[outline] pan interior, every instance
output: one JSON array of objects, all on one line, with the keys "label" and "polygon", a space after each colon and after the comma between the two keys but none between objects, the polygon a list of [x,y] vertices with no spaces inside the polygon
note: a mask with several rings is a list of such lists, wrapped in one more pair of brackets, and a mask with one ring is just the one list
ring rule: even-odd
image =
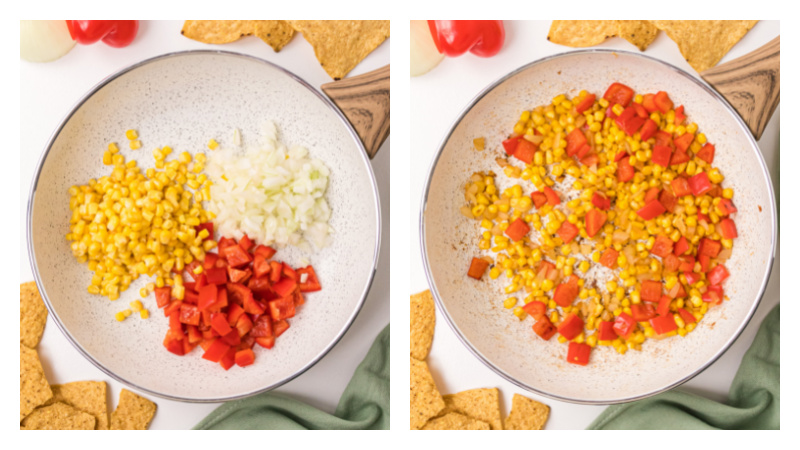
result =
[{"label": "pan interior", "polygon": [[[684,73],[665,64],[632,54],[603,52],[577,52],[544,60],[519,70],[488,91],[469,108],[446,139],[430,178],[422,220],[426,269],[445,318],[470,350],[501,375],[527,389],[568,401],[594,403],[615,403],[654,394],[690,378],[716,359],[740,333],[756,308],[773,254],[774,214],[771,189],[763,160],[751,136],[734,114],[714,95]],[[548,102],[558,94],[577,95],[582,88],[601,96],[615,80],[630,86],[638,93],[667,91],[676,105],[684,104],[690,121],[696,122],[716,148],[715,164],[726,177],[723,186],[735,189],[734,200],[739,210],[735,217],[739,234],[730,260],[725,264],[732,276],[723,285],[730,300],[709,311],[696,330],[684,337],[646,341],[641,350],[619,355],[610,347],[595,347],[588,367],[566,363],[567,345],[540,339],[532,330],[533,318],[521,321],[503,307],[505,275],[493,281],[486,275],[480,283],[465,276],[472,257],[484,254],[477,246],[481,231],[478,221],[463,217],[458,210],[464,203],[464,186],[472,172],[490,170],[498,174],[498,191],[513,184],[493,160],[502,154],[502,143],[523,111]],[[487,151],[473,151],[473,138],[485,137]],[[526,181],[521,181],[527,194],[536,189]],[[522,301],[525,292],[514,294]]]},{"label": "pan interior", "polygon": [[[330,105],[285,71],[257,59],[234,54],[190,51],[155,59],[126,72],[99,88],[72,114],[55,137],[43,163],[32,198],[31,245],[42,289],[59,324],[73,342],[105,371],[122,380],[154,394],[195,401],[229,399],[277,386],[297,375],[325,354],[346,330],[361,307],[373,273],[379,234],[377,200],[371,169],[351,130]],[[228,371],[201,358],[201,348],[184,357],[173,356],[161,346],[169,324],[152,297],[141,299],[152,315],[146,321],[134,316],[118,324],[113,315],[129,306],[149,278],[141,277],[115,302],[86,292],[92,274],[73,258],[66,237],[70,217],[68,188],[110,173],[110,168],[102,164],[102,155],[109,142],[117,142],[127,160],[135,159],[143,169],[155,166],[151,150],[168,144],[174,149],[171,159],[184,151],[210,153],[206,145],[213,137],[224,147],[232,146],[234,129],[240,129],[244,147],[257,146],[261,130],[267,121],[276,122],[282,142],[308,147],[311,156],[323,160],[331,171],[327,196],[332,212],[331,225],[335,230],[331,246],[311,255],[291,248],[281,249],[275,257],[297,267],[313,264],[324,290],[307,295],[307,302],[290,321],[291,328],[281,336],[272,350],[256,347],[256,364],[244,369],[235,367]],[[125,130],[136,129],[144,146],[138,151],[129,151]]]}]

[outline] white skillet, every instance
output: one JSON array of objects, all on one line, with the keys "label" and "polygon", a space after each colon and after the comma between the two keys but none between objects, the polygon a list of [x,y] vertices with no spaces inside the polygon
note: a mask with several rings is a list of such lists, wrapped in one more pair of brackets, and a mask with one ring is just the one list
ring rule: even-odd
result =
[{"label": "white skillet", "polygon": [[[39,162],[30,193],[28,212],[28,245],[34,276],[55,322],[72,344],[88,359],[108,375],[136,389],[169,399],[199,402],[219,402],[247,396],[278,387],[309,369],[341,339],[362,307],[375,273],[380,243],[380,210],[376,182],[363,144],[340,110],[329,100],[292,73],[259,58],[221,51],[190,51],[164,55],[138,63],[102,81],[81,99],[53,134]],[[86,293],[92,273],[72,257],[66,237],[69,224],[69,187],[109,173],[109,167],[102,164],[102,153],[110,141],[118,142],[127,160],[136,159],[142,168],[154,167],[152,149],[170,144],[175,154],[208,152],[207,143],[213,137],[224,146],[232,146],[234,128],[240,128],[244,147],[256,144],[265,120],[276,122],[282,143],[303,145],[331,169],[327,198],[332,210],[331,226],[336,230],[331,246],[308,255],[291,248],[280,249],[276,257],[298,267],[304,256],[313,264],[324,289],[311,294],[271,351],[256,346],[256,364],[245,368],[235,366],[226,372],[217,364],[201,359],[202,348],[182,358],[168,353],[161,344],[169,324],[152,297],[142,300],[152,315],[147,321],[133,316],[119,324],[113,316],[139,297],[138,291],[149,279],[142,277],[116,301]],[[137,129],[144,148],[130,151],[123,133],[130,128]]]},{"label": "white skillet", "polygon": [[[423,258],[426,274],[440,313],[467,348],[486,365],[507,380],[523,388],[558,400],[588,404],[620,403],[653,395],[684,383],[715,361],[736,339],[750,320],[763,294],[775,254],[777,230],[775,199],[767,168],[751,132],[733,108],[716,90],[672,65],[638,54],[619,51],[585,50],[548,57],[519,68],[486,88],[469,104],[446,135],[431,166],[423,197],[420,227]],[[736,221],[739,232],[731,259],[726,264],[732,274],[725,284],[725,293],[731,298],[720,307],[712,308],[696,329],[686,337],[646,341],[641,350],[619,355],[610,347],[595,347],[588,367],[566,363],[567,346],[554,339],[544,341],[534,334],[530,317],[522,322],[502,305],[506,278],[474,280],[466,276],[471,258],[485,253],[477,247],[481,232],[478,221],[463,217],[458,210],[464,203],[464,185],[473,171],[492,170],[498,173],[498,188],[512,185],[494,161],[501,151],[501,143],[523,111],[548,102],[561,92],[573,97],[583,88],[599,95],[615,80],[630,86],[639,93],[667,91],[676,105],[684,104],[690,120],[697,123],[717,149],[714,163],[725,176],[724,186],[735,189]],[[486,151],[473,151],[473,138],[486,137]]]}]

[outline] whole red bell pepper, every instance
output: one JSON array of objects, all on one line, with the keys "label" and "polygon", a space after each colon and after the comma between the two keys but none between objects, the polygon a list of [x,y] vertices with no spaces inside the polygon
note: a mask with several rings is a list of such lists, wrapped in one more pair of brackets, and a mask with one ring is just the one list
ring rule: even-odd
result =
[{"label": "whole red bell pepper", "polygon": [[80,44],[87,45],[92,44],[100,40],[109,46],[119,48],[127,46],[133,41],[137,34],[138,30],[138,20],[67,20],[66,23],[71,36],[74,40]]},{"label": "whole red bell pepper", "polygon": [[429,20],[428,24],[438,52],[451,57],[460,56],[468,51],[480,57],[490,57],[496,55],[503,46],[505,35],[503,22],[499,20]]}]

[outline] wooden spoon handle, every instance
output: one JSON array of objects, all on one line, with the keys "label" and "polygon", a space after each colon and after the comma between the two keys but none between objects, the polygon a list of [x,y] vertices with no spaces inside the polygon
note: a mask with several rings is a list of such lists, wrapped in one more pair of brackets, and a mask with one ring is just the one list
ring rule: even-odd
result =
[{"label": "wooden spoon handle", "polygon": [[727,63],[712,68],[701,73],[702,78],[718,91],[733,106],[743,119],[753,134],[756,140],[760,138],[780,99],[780,35],[772,41],[750,53]]},{"label": "wooden spoon handle", "polygon": [[390,124],[390,66],[388,65],[374,71],[361,75],[322,85],[322,89],[325,93],[340,109],[350,122],[364,145],[369,157],[373,158],[389,134]]}]

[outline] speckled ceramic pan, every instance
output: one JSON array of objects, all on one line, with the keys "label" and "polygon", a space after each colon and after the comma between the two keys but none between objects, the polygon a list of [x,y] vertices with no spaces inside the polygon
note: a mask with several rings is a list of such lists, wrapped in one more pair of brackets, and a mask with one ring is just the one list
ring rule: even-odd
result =
[{"label": "speckled ceramic pan", "polygon": [[[517,386],[560,400],[590,404],[620,403],[652,395],[682,384],[711,364],[731,345],[748,323],[765,289],[775,253],[776,219],[773,191],[764,160],[749,130],[728,103],[705,83],[670,65],[638,54],[616,51],[590,50],[556,55],[524,66],[487,87],[469,104],[445,137],[430,169],[421,212],[421,238],[425,269],[440,313],[467,348],[486,365]],[[503,307],[505,275],[492,282],[487,275],[479,282],[465,276],[472,257],[483,254],[477,246],[481,230],[477,221],[463,217],[458,210],[464,203],[464,185],[473,171],[492,170],[499,174],[498,187],[511,186],[494,161],[506,136],[522,112],[546,103],[561,92],[574,97],[582,88],[600,95],[616,80],[640,92],[667,91],[676,105],[684,104],[691,121],[696,122],[717,149],[714,163],[726,177],[724,185],[735,189],[738,234],[731,259],[725,264],[731,274],[724,287],[730,301],[711,309],[694,332],[685,337],[646,341],[641,350],[619,355],[610,347],[594,348],[589,366],[578,366],[566,362],[567,346],[554,339],[545,342],[532,332],[533,319],[520,320]],[[472,140],[485,136],[487,151],[474,152]]]},{"label": "speckled ceramic pan", "polygon": [[[57,326],[84,356],[110,376],[139,390],[167,398],[190,401],[222,401],[247,396],[280,386],[314,365],[340,340],[362,307],[374,275],[380,240],[380,207],[374,175],[361,142],[342,114],[328,99],[294,75],[274,65],[254,57],[219,51],[195,51],[164,55],[134,65],[102,81],[78,102],[54,133],[41,158],[30,192],[28,215],[29,252],[35,278]],[[218,365],[202,359],[202,348],[182,358],[171,354],[161,346],[169,324],[152,297],[142,300],[152,315],[147,321],[133,316],[119,324],[113,314],[126,308],[149,279],[142,277],[116,301],[86,293],[92,273],[74,259],[65,236],[69,229],[69,187],[109,173],[109,167],[102,164],[102,153],[110,141],[119,142],[124,156],[145,168],[154,167],[152,149],[169,144],[175,153],[206,151],[209,139],[214,138],[224,146],[232,145],[234,128],[240,129],[244,146],[255,143],[266,120],[276,122],[283,143],[303,145],[332,170],[327,197],[332,210],[331,226],[336,230],[331,246],[311,255],[289,248],[280,250],[276,257],[298,267],[305,256],[314,266],[324,290],[307,295],[307,301],[271,351],[256,346],[256,364],[246,368],[235,366],[226,372]],[[138,130],[143,149],[130,151],[124,133],[129,127]]]}]

